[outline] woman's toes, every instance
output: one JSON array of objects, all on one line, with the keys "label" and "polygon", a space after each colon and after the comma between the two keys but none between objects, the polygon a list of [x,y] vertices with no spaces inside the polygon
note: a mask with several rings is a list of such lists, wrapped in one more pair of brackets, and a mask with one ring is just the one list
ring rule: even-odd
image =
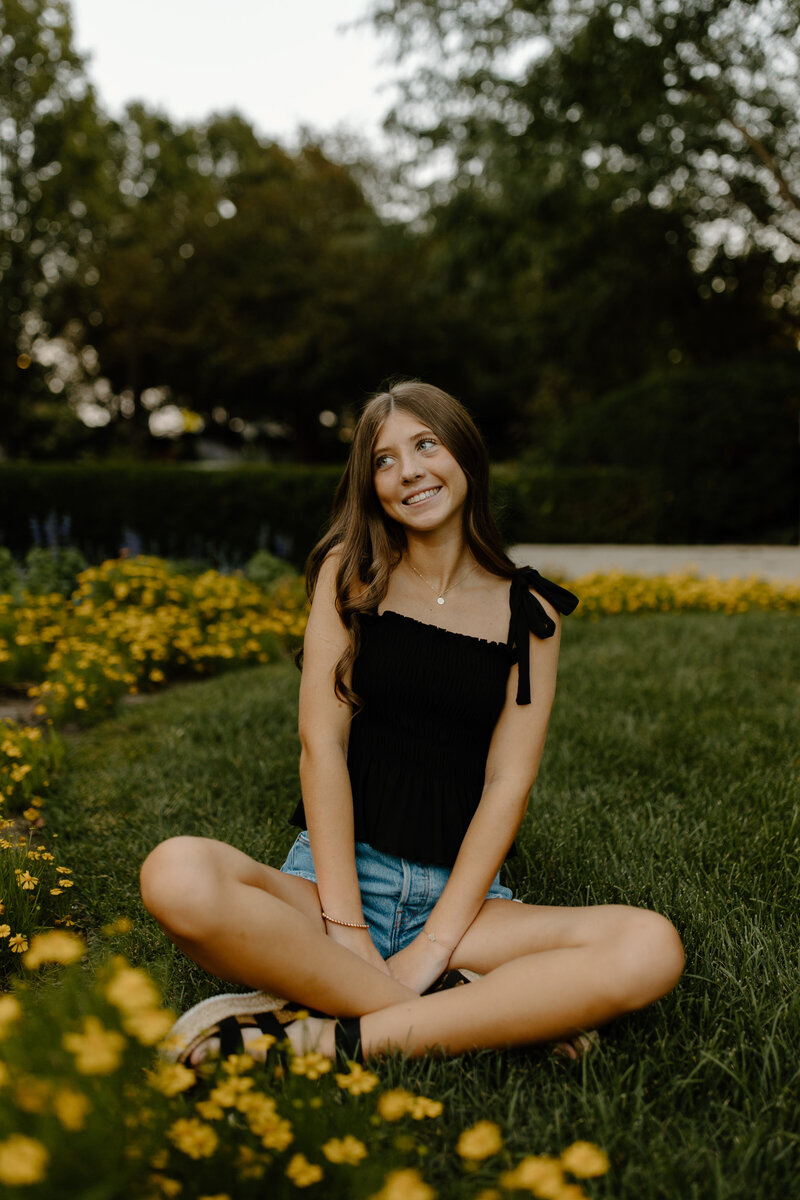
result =
[{"label": "woman's toes", "polygon": [[200,1066],[205,1059],[209,1056],[215,1056],[219,1054],[220,1050],[220,1042],[218,1038],[214,1037],[207,1037],[193,1049],[190,1055],[189,1061],[191,1066],[196,1067]]}]

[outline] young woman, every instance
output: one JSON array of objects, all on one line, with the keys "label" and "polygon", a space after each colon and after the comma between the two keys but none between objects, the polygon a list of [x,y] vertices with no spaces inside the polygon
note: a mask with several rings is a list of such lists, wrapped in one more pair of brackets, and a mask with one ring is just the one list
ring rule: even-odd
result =
[{"label": "young woman", "polygon": [[[174,1029],[173,1054],[195,1064],[211,1051],[258,1044],[261,1031],[280,1030],[299,1050],[372,1056],[395,1047],[415,1056],[434,1049],[448,1053],[565,1039],[650,1003],[674,988],[684,966],[681,942],[671,923],[653,912],[614,905],[574,908],[516,902],[497,877],[524,816],[543,750],[555,688],[561,614],[573,610],[577,598],[530,569],[517,569],[503,551],[488,506],[488,459],[480,436],[462,405],[432,385],[406,381],[372,398],[363,410],[337,496],[331,528],[310,557],[308,577],[312,602],[304,646],[300,707],[302,801],[291,820],[302,829],[280,872],[210,838],[177,837],[156,847],[141,868],[144,903],[176,944],[209,972],[257,991],[210,998],[183,1015]],[[276,995],[319,1013],[296,1020],[291,1006]]]}]

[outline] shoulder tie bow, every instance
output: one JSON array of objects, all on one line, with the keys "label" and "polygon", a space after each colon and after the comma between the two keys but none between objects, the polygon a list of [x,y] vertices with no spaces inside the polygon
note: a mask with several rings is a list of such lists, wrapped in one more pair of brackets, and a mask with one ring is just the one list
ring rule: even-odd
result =
[{"label": "shoulder tie bow", "polygon": [[521,569],[512,577],[510,591],[510,609],[509,646],[516,651],[518,666],[518,684],[516,701],[519,706],[531,703],[529,637],[530,633],[543,640],[552,637],[556,629],[555,623],[529,589],[533,588],[545,598],[560,614],[569,615],[580,601],[573,593],[540,575],[535,569],[527,567]]}]

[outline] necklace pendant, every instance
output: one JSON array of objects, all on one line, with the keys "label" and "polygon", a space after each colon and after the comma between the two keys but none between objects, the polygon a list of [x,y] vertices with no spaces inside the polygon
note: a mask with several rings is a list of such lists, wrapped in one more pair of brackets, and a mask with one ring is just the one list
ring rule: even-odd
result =
[{"label": "necklace pendant", "polygon": [[437,596],[437,604],[441,606],[444,605],[445,601],[443,596],[439,596],[438,598]]}]

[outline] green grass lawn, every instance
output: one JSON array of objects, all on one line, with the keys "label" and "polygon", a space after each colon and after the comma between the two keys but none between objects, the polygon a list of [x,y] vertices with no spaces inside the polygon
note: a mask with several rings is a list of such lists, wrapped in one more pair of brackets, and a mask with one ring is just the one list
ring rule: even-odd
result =
[{"label": "green grass lawn", "polygon": [[[686,943],[687,971],[676,992],[657,1005],[604,1030],[600,1050],[575,1066],[542,1050],[480,1053],[460,1060],[386,1061],[386,1077],[443,1100],[452,1121],[462,1128],[483,1117],[500,1122],[513,1153],[557,1153],[576,1137],[596,1141],[611,1154],[612,1172],[590,1188],[593,1195],[629,1200],[646,1198],[787,1197],[800,1178],[800,925],[800,748],[798,744],[800,626],[793,615],[751,613],[738,616],[662,615],[565,622],[560,685],[544,762],[507,881],[524,900],[568,904],[620,902],[656,908],[674,920]],[[180,832],[218,837],[278,866],[294,835],[285,820],[298,795],[296,717],[298,673],[288,662],[183,686],[126,709],[119,718],[69,741],[67,777],[48,810],[49,827],[59,833],[60,859],[74,867],[89,932],[122,912],[136,919],[130,956],[153,972],[176,1010],[224,987],[174,952],[138,902],[138,864],[157,841]],[[424,1171],[440,1197],[473,1197],[480,1184],[437,1153],[434,1142]]]}]

